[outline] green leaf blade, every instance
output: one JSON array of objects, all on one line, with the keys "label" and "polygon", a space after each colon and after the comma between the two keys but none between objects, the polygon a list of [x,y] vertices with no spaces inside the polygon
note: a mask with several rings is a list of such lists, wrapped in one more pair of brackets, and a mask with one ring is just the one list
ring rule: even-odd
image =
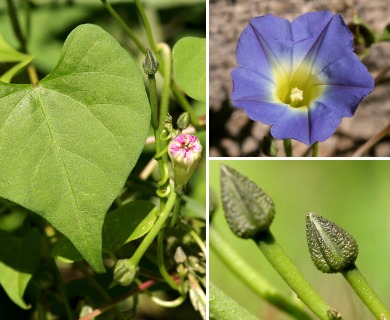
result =
[{"label": "green leaf blade", "polygon": [[114,252],[124,244],[139,238],[146,234],[152,227],[157,217],[155,206],[148,201],[142,200],[137,200],[129,203],[115,210],[107,215],[103,228],[103,251],[110,252]]},{"label": "green leaf blade", "polygon": [[196,100],[204,102],[206,101],[206,39],[202,38],[188,37],[184,37],[175,44],[172,54],[173,60],[173,68],[176,80],[187,95]]},{"label": "green leaf blade", "polygon": [[[143,200],[137,200],[126,204],[108,213],[106,216],[103,227],[103,251],[114,253],[123,245],[129,242],[137,239],[145,235],[153,227],[154,223],[157,218],[155,206],[151,202]],[[56,245],[53,249],[52,256],[62,261],[69,263],[82,260],[82,256],[68,239],[63,237]]]},{"label": "green leaf blade", "polygon": [[58,66],[35,87],[0,84],[0,149],[5,151],[0,156],[0,196],[16,202],[39,214],[70,239],[77,249],[96,271],[105,272],[101,257],[102,245],[101,233],[105,214],[122,187],[139,157],[146,139],[150,118],[149,106],[141,75],[133,61],[114,39],[99,27],[92,25],[83,25],[76,28],[67,39]]},{"label": "green leaf blade", "polygon": [[27,310],[30,307],[23,301],[23,295],[32,275],[39,263],[40,241],[40,237],[39,233],[36,229],[32,229],[24,238],[17,238],[7,232],[0,230],[0,283],[12,301],[20,307]]}]

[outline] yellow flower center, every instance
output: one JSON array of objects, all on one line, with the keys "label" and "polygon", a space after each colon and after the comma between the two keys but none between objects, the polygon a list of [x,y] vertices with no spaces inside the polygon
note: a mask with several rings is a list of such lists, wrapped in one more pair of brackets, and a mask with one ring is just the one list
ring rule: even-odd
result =
[{"label": "yellow flower center", "polygon": [[310,108],[312,102],[320,96],[325,90],[322,82],[313,73],[313,68],[311,63],[303,62],[295,71],[287,72],[277,65],[273,70],[276,87],[275,88],[275,98],[280,102],[289,105],[294,108]]},{"label": "yellow flower center", "polygon": [[296,87],[291,90],[290,99],[290,105],[292,106],[296,106],[299,102],[303,100],[303,91],[302,91],[298,88]]}]

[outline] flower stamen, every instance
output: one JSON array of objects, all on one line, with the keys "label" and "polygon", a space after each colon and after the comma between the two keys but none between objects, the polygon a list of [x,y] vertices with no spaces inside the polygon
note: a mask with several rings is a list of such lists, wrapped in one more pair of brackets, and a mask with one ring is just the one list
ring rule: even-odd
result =
[{"label": "flower stamen", "polygon": [[290,104],[292,107],[296,107],[300,101],[301,102],[303,99],[303,91],[296,87],[291,90],[290,99]]}]

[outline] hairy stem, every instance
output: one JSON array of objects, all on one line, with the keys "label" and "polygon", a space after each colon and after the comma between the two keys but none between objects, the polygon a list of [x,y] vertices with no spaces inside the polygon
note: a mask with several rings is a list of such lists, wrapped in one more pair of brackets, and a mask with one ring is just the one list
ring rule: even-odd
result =
[{"label": "hairy stem", "polygon": [[[140,51],[144,53],[146,52],[146,48],[136,36],[134,32],[131,29],[123,20],[111,5],[105,0],[101,0],[104,5],[109,12],[122,28],[129,36],[134,42]],[[177,84],[173,80],[171,83],[171,90],[178,102],[184,110],[190,113],[191,117],[191,121],[195,128],[200,129],[200,125],[198,120],[191,106],[188,102],[184,95],[178,88]],[[151,36],[148,35],[149,42],[152,49],[156,54],[158,50],[158,45],[155,44],[149,23],[146,17],[146,15],[139,1],[138,0],[137,9],[139,4],[141,8],[140,14],[142,19],[141,10],[149,26],[149,32]],[[160,67],[159,72],[164,75],[165,66],[164,56],[162,57],[159,62],[160,62]]]},{"label": "hairy stem", "polygon": [[182,196],[180,195],[178,195],[176,199],[175,204],[173,210],[172,216],[169,227],[174,227],[176,224],[179,214],[180,213]]},{"label": "hairy stem", "polygon": [[171,89],[176,99],[183,109],[189,113],[191,117],[191,121],[194,127],[199,130],[200,128],[200,124],[198,118],[190,104],[185,97],[180,91],[175,81],[171,81]]},{"label": "hairy stem", "polygon": [[291,157],[293,156],[292,149],[291,139],[284,139],[283,142],[285,153],[286,157]]},{"label": "hairy stem", "polygon": [[133,255],[130,259],[130,264],[136,266],[144,254],[150,245],[164,226],[165,223],[168,218],[171,211],[175,202],[177,195],[173,190],[173,185],[170,194],[166,203],[157,220],[151,229],[145,237]]},{"label": "hairy stem", "polygon": [[310,320],[312,319],[304,310],[301,304],[291,298],[284,296],[275,288],[271,285],[250,265],[235,251],[214,226],[210,226],[209,239],[210,248],[236,276],[261,298],[265,300],[283,311],[301,320]]},{"label": "hairy stem", "polygon": [[179,286],[178,285],[167,272],[164,261],[164,249],[163,245],[164,235],[164,231],[162,228],[158,234],[157,253],[157,262],[160,273],[163,277],[165,281],[169,284],[171,288],[177,291],[179,290]]},{"label": "hairy stem", "polygon": [[158,102],[157,92],[155,75],[154,74],[152,75],[148,75],[149,87],[150,98],[151,112],[151,123],[154,130],[157,130],[159,126]]},{"label": "hairy stem", "polygon": [[319,144],[318,141],[314,143],[312,147],[312,155],[313,157],[317,157],[318,155],[318,148]]},{"label": "hairy stem", "polygon": [[146,52],[146,48],[144,47],[142,43],[137,37],[133,31],[128,26],[115,10],[113,8],[110,3],[106,0],[101,0],[103,4],[108,11],[111,15],[122,28],[126,33],[132,40],[136,45],[140,51],[144,53]]},{"label": "hairy stem", "polygon": [[11,21],[14,33],[21,47],[21,51],[25,53],[27,53],[26,41],[21,28],[16,8],[14,4],[13,0],[7,0],[8,10],[8,11]]},{"label": "hairy stem", "polygon": [[277,242],[269,230],[262,234],[256,241],[259,247],[265,256],[275,269],[297,295],[299,299],[303,301],[307,306],[311,310],[316,314],[319,319],[324,320],[329,320],[329,312],[333,310],[313,288],[307,281],[295,265],[287,256],[281,247]]},{"label": "hairy stem", "polygon": [[390,312],[384,305],[380,299],[364,277],[356,266],[355,268],[342,272],[343,275],[355,291],[370,310],[375,317],[379,320],[390,319]]},{"label": "hairy stem", "polygon": [[139,13],[146,32],[149,44],[153,51],[154,52],[156,53],[157,51],[156,43],[155,43],[152,30],[148,19],[146,15],[142,4],[140,0],[134,0],[134,1]]}]

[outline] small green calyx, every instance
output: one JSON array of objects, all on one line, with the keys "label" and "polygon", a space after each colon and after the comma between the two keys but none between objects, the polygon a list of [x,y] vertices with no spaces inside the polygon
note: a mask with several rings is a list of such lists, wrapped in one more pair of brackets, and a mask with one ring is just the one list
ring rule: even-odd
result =
[{"label": "small green calyx", "polygon": [[131,284],[134,280],[139,270],[138,266],[136,266],[132,265],[130,261],[127,259],[121,259],[116,262],[116,263],[114,267],[113,277],[114,279],[113,283],[115,283],[119,284],[123,286],[127,286]]},{"label": "small green calyx", "polygon": [[226,219],[230,228],[238,237],[245,238],[255,238],[268,229],[274,217],[275,211],[272,199],[257,185],[245,176],[233,169],[225,165],[221,165],[221,186],[222,202]]},{"label": "small green calyx", "polygon": [[313,261],[317,269],[325,273],[333,273],[346,271],[355,267],[354,264],[358,254],[358,247],[354,238],[346,231],[330,221],[312,212],[308,212],[306,218],[306,231],[309,250]]},{"label": "small green calyx", "polygon": [[179,117],[177,121],[177,126],[179,130],[185,130],[189,125],[191,121],[191,117],[189,113],[187,112],[183,112]]},{"label": "small green calyx", "polygon": [[149,75],[153,75],[158,71],[159,65],[158,61],[157,60],[154,56],[152,52],[148,47],[146,50],[146,55],[142,65],[144,70],[145,74]]}]

